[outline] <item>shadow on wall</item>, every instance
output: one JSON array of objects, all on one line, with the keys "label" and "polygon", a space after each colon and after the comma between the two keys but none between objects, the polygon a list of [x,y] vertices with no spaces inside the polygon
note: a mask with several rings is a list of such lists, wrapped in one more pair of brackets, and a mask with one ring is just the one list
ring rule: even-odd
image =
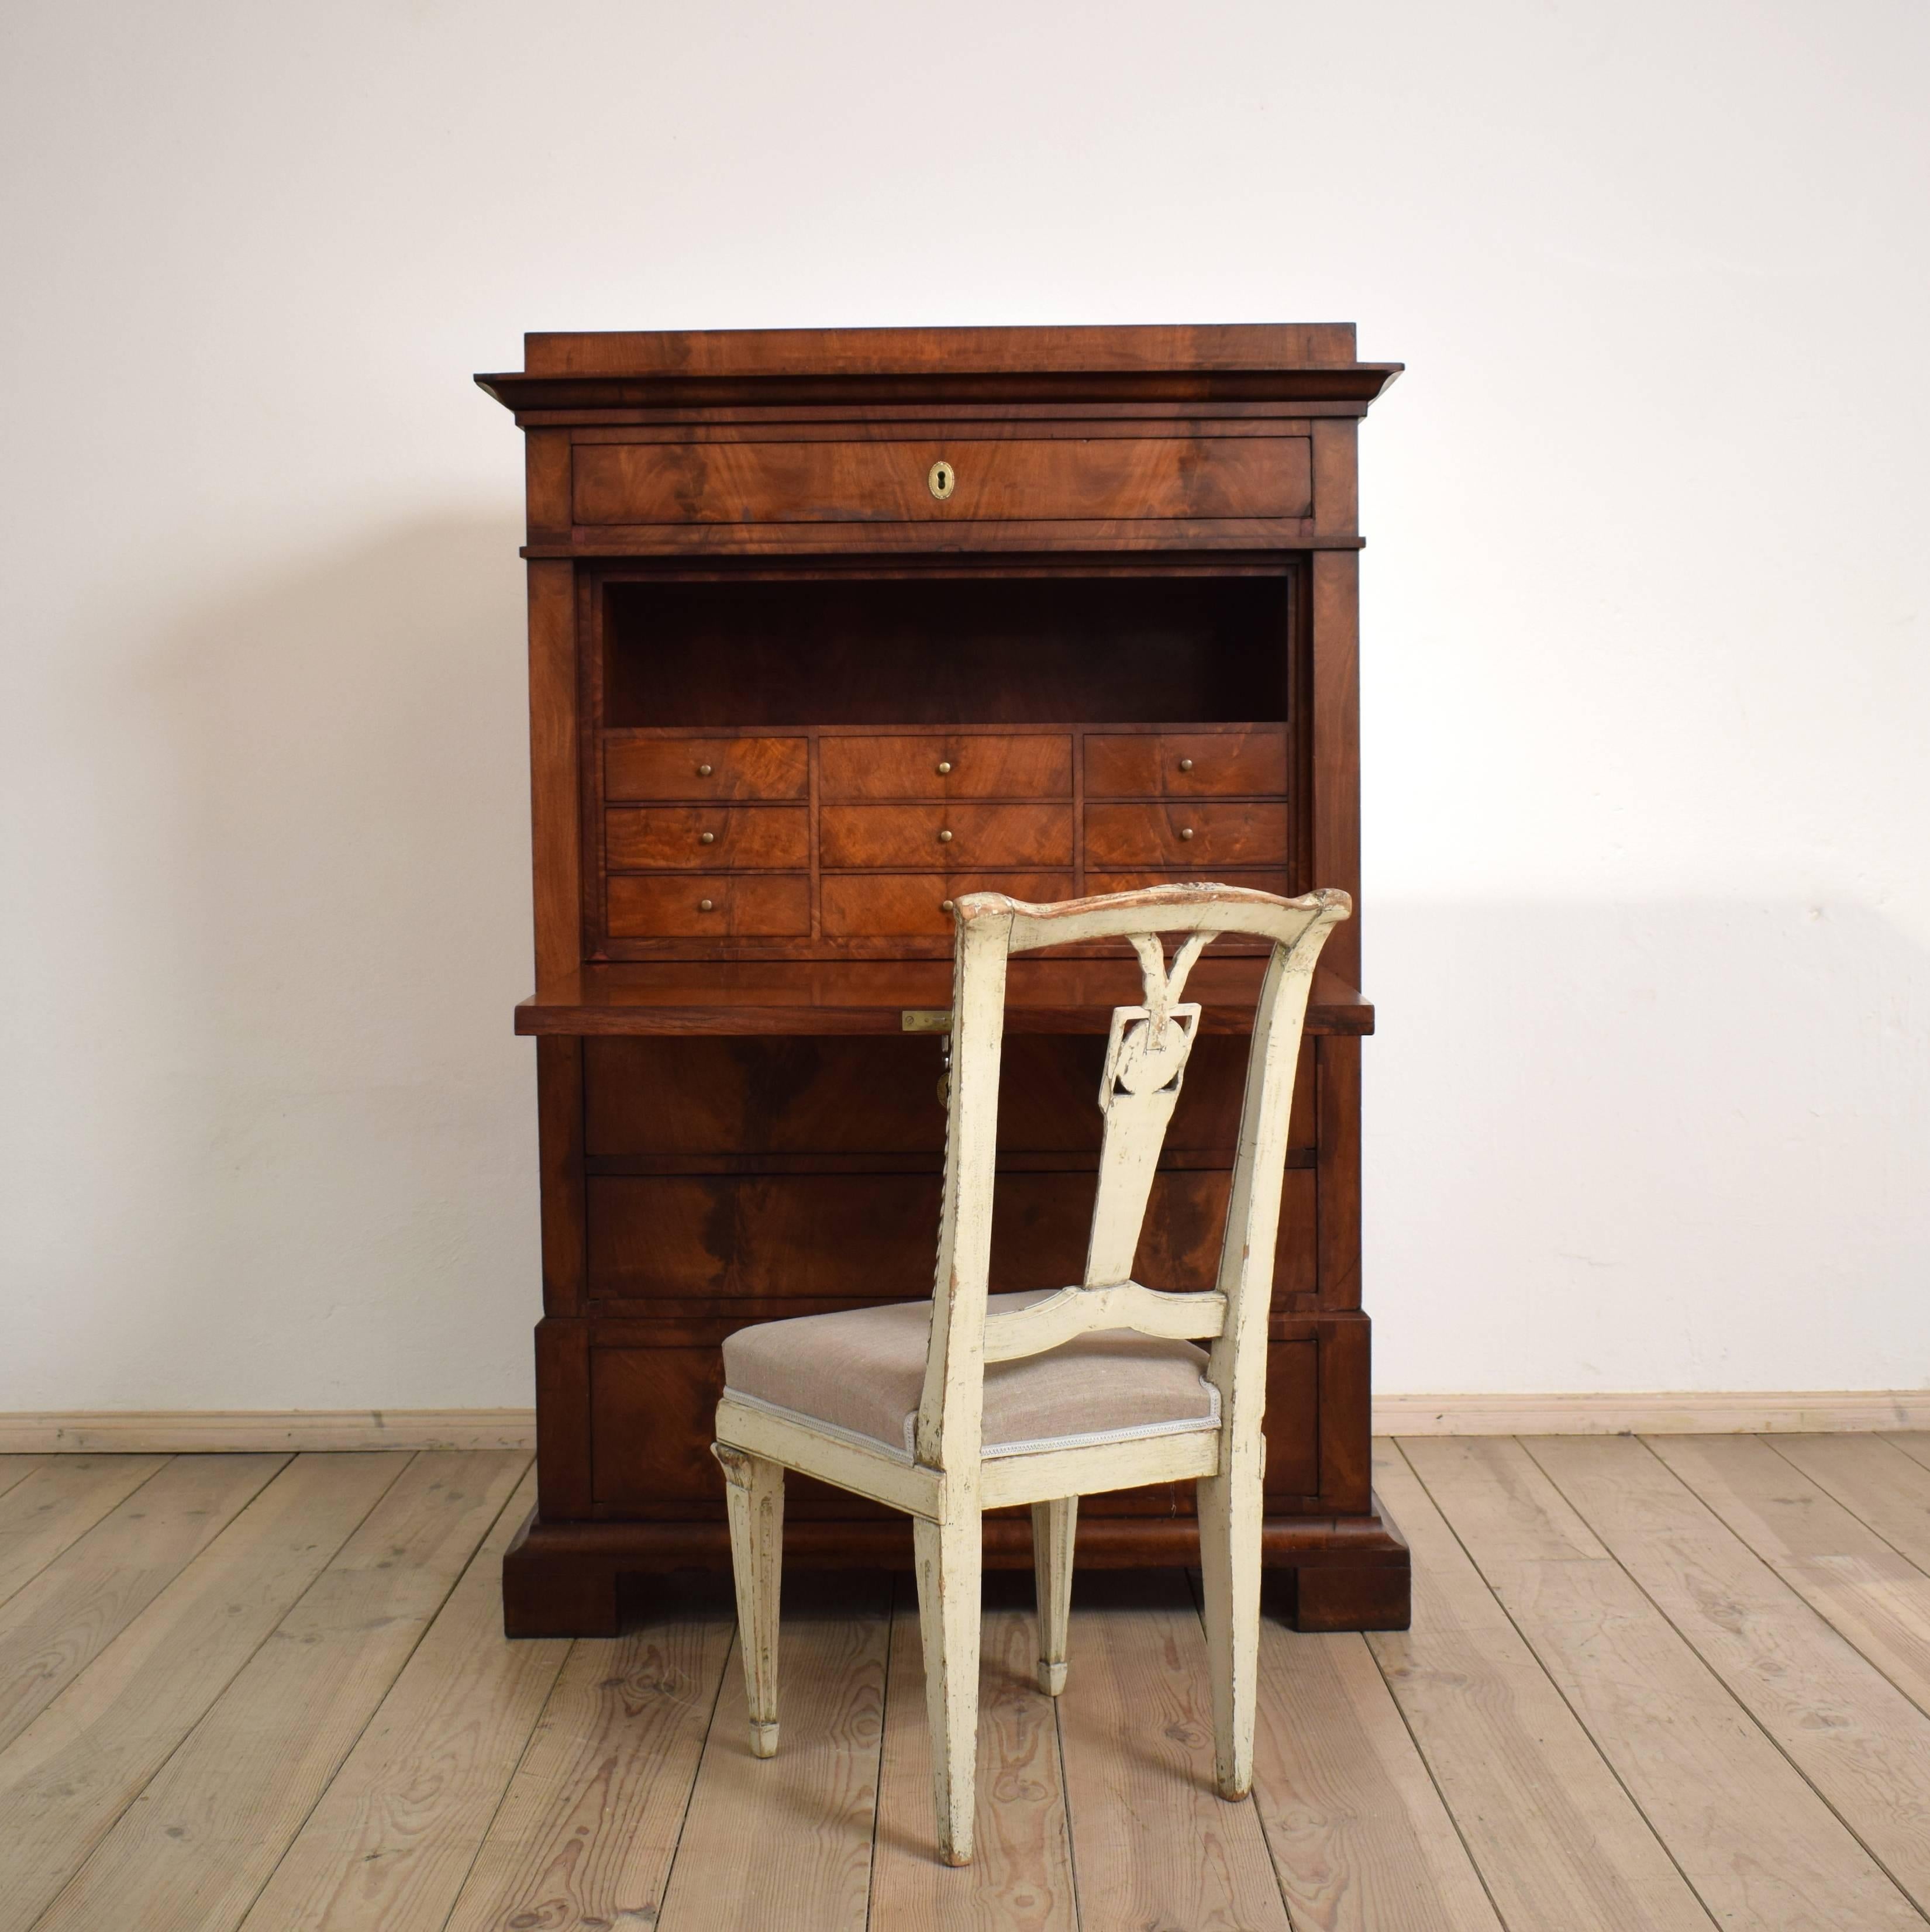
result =
[{"label": "shadow on wall", "polygon": [[178,763],[163,824],[144,830],[178,887],[142,951],[164,963],[172,1088],[146,1125],[166,1138],[142,1280],[113,1354],[122,1385],[92,1400],[215,1406],[491,1405],[529,1400],[529,1328],[539,1310],[530,1049],[511,1036],[511,1006],[529,989],[527,748],[521,530],[506,519],[425,521],[263,584],[179,629],[138,698],[173,733]]},{"label": "shadow on wall", "polygon": [[1367,989],[1379,1002],[1379,1034],[1366,1048],[1366,1296],[1376,1319],[1376,1385],[1388,1391],[1922,1388],[1930,1382],[1930,958],[1877,912],[1855,905],[1724,903],[1431,905],[1373,902],[1367,910]]}]

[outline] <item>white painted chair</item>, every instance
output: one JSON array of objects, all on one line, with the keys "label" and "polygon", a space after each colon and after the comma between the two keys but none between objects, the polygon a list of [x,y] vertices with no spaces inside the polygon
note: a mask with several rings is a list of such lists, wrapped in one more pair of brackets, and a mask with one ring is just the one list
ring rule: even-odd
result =
[{"label": "white painted chair", "polygon": [[[910,1513],[914,1525],[940,1855],[954,1866],[971,1859],[983,1509],[1031,1504],[1043,1690],[1063,1690],[1077,1498],[1156,1482],[1197,1478],[1219,1791],[1237,1799],[1250,1786],[1257,1654],[1267,1325],[1292,1088],[1312,970],[1329,929],[1351,910],[1346,894],[1327,891],[1292,900],[1222,885],[1175,885],[1043,906],[984,892],[958,900],[948,1133],[934,1299],[758,1324],[729,1338],[713,1450],[725,1474],[752,1752],[775,1754],[783,1474],[789,1468]],[[1103,1138],[1084,1282],[1052,1292],[988,1294],[996,1129],[1007,958],[1040,946],[1127,938],[1141,962],[1144,1003],[1114,1010],[1099,1096]],[[1151,1182],[1202,1012],[1179,998],[1200,951],[1222,932],[1274,941],[1255,1012],[1237,1155],[1215,1290],[1163,1293],[1130,1279]],[[1169,965],[1161,935],[1184,934]]]}]

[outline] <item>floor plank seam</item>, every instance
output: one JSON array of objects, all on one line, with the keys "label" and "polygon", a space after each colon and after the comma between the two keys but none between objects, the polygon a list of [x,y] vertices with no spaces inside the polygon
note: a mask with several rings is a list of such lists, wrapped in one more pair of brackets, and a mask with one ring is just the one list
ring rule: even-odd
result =
[{"label": "floor plank seam", "polygon": [[[1879,1657],[1872,1654],[1851,1631],[1842,1628],[1828,1613],[1811,1604],[1811,1610],[1917,1712],[1930,1720],[1930,1700],[1921,1698],[1898,1679]],[[1783,1574],[1780,1567],[1742,1531],[1719,1513],[1689,1482],[1663,1459],[1664,1464],[1703,1505],[1716,1516],[1717,1520],[1782,1582],[1807,1604],[1808,1599]],[[1930,1571],[1907,1554],[1895,1550],[1895,1546],[1826,1490],[1821,1492],[1841,1507],[1862,1527],[1898,1556],[1899,1560],[1930,1581]],[[1814,1481],[1805,1473],[1790,1465],[1793,1472],[1805,1481]],[[1655,1453],[1647,1438],[1640,1438],[1652,1454]],[[1751,1440],[1763,1441],[1763,1438],[1756,1437]]]},{"label": "floor plank seam", "polygon": [[[887,1631],[880,1711],[880,1764],[875,1802],[865,1907],[865,1932],[874,1932],[874,1910],[878,1864],[878,1828],[884,1786],[884,1753],[889,1732],[899,1594],[899,1576],[893,1571],[889,1581],[887,1610]],[[889,1932],[889,1928],[880,1928],[876,1932]]]},{"label": "floor plank seam", "polygon": [[[83,1526],[69,1540],[50,1553],[32,1573],[20,1580],[13,1588],[0,1593],[0,1607],[4,1607],[97,1527],[159,1477],[176,1458],[168,1455],[101,1517]],[[36,1471],[28,1471],[20,1480],[29,1480]],[[18,1485],[9,1484],[8,1490]]]},{"label": "floor plank seam", "polygon": [[[1917,1431],[1905,1432],[1883,1432],[1880,1438],[1911,1460],[1925,1468],[1930,1468],[1930,1433]],[[1910,1438],[1907,1442],[1897,1439],[1899,1434],[1907,1435]]]},{"label": "floor plank seam", "polygon": [[[1689,1894],[1718,1932],[1721,1923],[1647,1811],[1639,1802],[1588,1724],[1571,1702],[1506,1604],[1493,1588],[1447,1511],[1406,1453],[1404,1444],[1394,1438],[1396,1449],[1463,1553],[1483,1588],[1486,1588],[1534,1664],[1574,1719],[1580,1732],[1683,1882]],[[1512,1439],[1526,1450],[1526,1445],[1515,1437]]]},{"label": "floor plank seam", "polygon": [[733,1610],[733,1634],[717,1678],[710,1714],[706,1721],[703,1738],[695,1753],[690,1781],[679,1815],[676,1838],[664,1868],[656,1906],[659,1914],[670,1892],[704,1759],[734,1660],[739,1670],[743,1669],[740,1652],[740,1635]]},{"label": "floor plank seam", "polygon": [[47,1460],[44,1456],[38,1454],[23,1454],[17,1458],[9,1457],[8,1461],[17,1461],[26,1466],[16,1469],[9,1474],[5,1468],[0,1468],[0,1497],[6,1495],[20,1483],[27,1480]]},{"label": "floor plank seam", "polygon": [[488,1822],[477,1835],[476,1846],[459,1880],[451,1888],[449,1906],[437,1923],[434,1932],[444,1932],[461,1906],[476,1868],[493,1838],[497,1822],[521,1773],[581,1640],[570,1640],[554,1676],[492,1807]]},{"label": "floor plank seam", "polygon": [[[477,1835],[476,1846],[459,1880],[450,1888],[450,1904],[434,1931],[444,1932],[461,1905],[476,1866],[494,1834],[496,1827],[555,1699],[581,1640],[572,1639],[559,1662],[558,1667],[492,1807],[488,1822]],[[514,1503],[515,1491],[505,1504],[506,1511]]]},{"label": "floor plank seam", "polygon": [[[63,1881],[26,1931],[35,1932],[59,1906],[60,1901],[92,1858],[116,1829],[125,1818],[195,1736],[210,1713],[241,1676],[273,1640],[295,1606],[292,1604],[239,1662],[235,1668],[212,1691],[200,1712],[155,1766],[141,1785],[128,1796],[127,1802],[104,1821],[101,1829],[88,1844],[84,1852],[72,1864]],[[325,1574],[350,1540],[356,1535],[392,1490],[420,1452],[412,1452],[398,1459],[399,1466],[392,1479],[371,1498],[368,1506],[347,1528],[326,1562],[316,1571],[315,1581]],[[113,1649],[111,1644],[87,1666],[89,1670],[95,1667]],[[74,1681],[81,1682],[87,1673],[83,1670]],[[272,1484],[257,1492],[257,1500]],[[243,1511],[230,1521],[230,1529]],[[293,1457],[283,1469],[293,1466]]]},{"label": "floor plank seam", "polygon": [[[872,1774],[872,1813],[870,1828],[865,1910],[867,1928],[871,1918],[872,1888],[876,1870],[878,1832],[884,1793],[886,1741],[892,1654],[899,1591],[899,1575],[896,1571],[889,1573],[886,1590],[886,1614],[884,1622],[884,1648],[878,1724],[878,1750]],[[982,1586],[981,1582],[981,1628],[983,1622]],[[975,1750],[977,1733],[974,1730],[974,1744]],[[983,1670],[982,1649],[980,1669]]]},{"label": "floor plank seam", "polygon": [[[1298,1927],[1285,1880],[1267,1828],[1265,1814],[1259,1807],[1253,1790],[1250,1789],[1244,1802],[1253,1808],[1261,1840],[1280,1895],[1283,1910],[1292,1932],[1298,1932]],[[1203,1637],[1211,1644],[1205,1624],[1202,1575],[1190,1567],[1185,1571],[1187,1588]]]},{"label": "floor plank seam", "polygon": [[[1073,1827],[1071,1793],[1067,1770],[1063,1713],[1064,1694],[1051,1700],[1055,1749],[1058,1764],[1061,1800],[1066,1838],[1067,1869],[1070,1884],[1074,1932],[1079,1932],[1084,1924],[1076,1837]],[[1037,1613],[1037,1585],[1034,1582],[1034,1616]]]},{"label": "floor plank seam", "polygon": [[[1768,1727],[1703,1654],[1693,1639],[1669,1617],[1662,1606],[1610,1550],[1610,1557],[1634,1587],[1735,1705],[1742,1714],[1761,1734],[1872,1863],[1917,1916],[1930,1924],[1930,1916],[1902,1881]],[[1735,1540],[1760,1564],[1775,1586],[1810,1614],[1823,1628],[1847,1643],[1829,1622],[1810,1606],[1740,1537]],[[1557,1492],[1593,1533],[1600,1535],[1580,1506],[1534,1454],[1532,1447],[1523,1440],[1520,1445]],[[1690,1484],[1655,1456],[1658,1466],[1678,1484],[1709,1516],[1718,1532],[1733,1535],[1722,1519]],[[1637,1437],[1645,1452],[1653,1456],[1654,1451]],[[1860,1659],[1862,1652],[1849,1646]],[[1889,1678],[1878,1672],[1886,1684]]]},{"label": "floor plank seam", "polygon": [[[1919,1574],[1930,1576],[1930,1570],[1903,1550],[1836,1490],[1803,1468],[1787,1456],[1772,1438],[1760,1437],[1755,1439],[1767,1442],[1779,1458],[1797,1476],[1821,1491]],[[1916,1463],[1917,1460],[1880,1435],[1875,1438],[1898,1453],[1907,1463]]]},{"label": "floor plank seam", "polygon": [[1421,1766],[1488,1904],[1503,1932],[1513,1932],[1463,1828],[1413,1726],[1407,1713],[1367,1633],[1358,1631],[1358,1635]]},{"label": "floor plank seam", "polygon": [[[245,1924],[304,1834],[311,1819],[329,1797],[336,1779],[379,1718],[414,1658],[515,1498],[518,1488],[534,1460],[532,1455],[523,1465],[496,1516],[488,1520],[468,1558],[455,1570],[450,1584],[431,1614],[424,1618],[415,1642],[402,1658],[386,1687],[317,1789],[315,1798],[287,1838],[275,1861],[233,1924],[238,1927]],[[417,1455],[437,1452],[415,1451],[408,1460],[413,1462]]]}]

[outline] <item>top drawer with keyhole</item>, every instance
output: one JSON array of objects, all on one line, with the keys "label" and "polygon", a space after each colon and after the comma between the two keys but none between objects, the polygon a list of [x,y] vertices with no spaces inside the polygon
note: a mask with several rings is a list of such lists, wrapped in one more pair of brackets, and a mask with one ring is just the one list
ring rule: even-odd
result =
[{"label": "top drawer with keyhole", "polygon": [[825,736],[820,742],[820,796],[827,800],[969,798],[1070,798],[1073,790],[1072,742],[1070,735],[959,734],[951,735]]},{"label": "top drawer with keyhole", "polygon": [[670,800],[802,800],[809,795],[809,742],[805,737],[749,736],[630,739],[612,736],[605,742],[605,796],[611,802]]},{"label": "top drawer with keyhole", "polygon": [[1304,434],[1082,435],[1078,436],[850,441],[746,435],[693,442],[578,440],[572,449],[572,521],[582,526],[918,522],[937,520],[1197,521],[1298,520],[1312,508],[1311,443]]}]

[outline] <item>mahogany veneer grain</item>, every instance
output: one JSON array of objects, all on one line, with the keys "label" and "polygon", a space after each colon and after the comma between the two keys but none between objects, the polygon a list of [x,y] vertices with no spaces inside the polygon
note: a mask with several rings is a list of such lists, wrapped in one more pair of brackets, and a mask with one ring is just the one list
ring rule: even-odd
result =
[{"label": "mahogany veneer grain", "polygon": [[[935,1240],[941,1040],[907,1028],[950,1004],[949,899],[985,889],[1043,900],[1216,874],[1283,892],[1334,885],[1356,898],[1315,982],[1295,1100],[1270,1324],[1267,1552],[1307,1628],[1403,1623],[1407,1557],[1367,1489],[1368,1324],[1360,1312],[1359,1038],[1374,1026],[1359,976],[1356,421],[1397,370],[1355,361],[1350,326],[809,332],[531,336],[525,372],[479,379],[527,431],[537,985],[515,1025],[538,1038],[545,1317],[537,1331],[540,1507],[503,1564],[509,1627],[529,1634],[613,1628],[620,1577],[728,1557],[718,1473],[706,1453],[722,1338],[740,1322],[928,1293]],[[1014,964],[1006,1052],[1028,1100],[1001,1119],[995,1286],[1076,1280],[1096,1159],[1097,1062],[1113,1006],[1139,997],[1134,962],[1075,953]],[[1222,944],[1191,977],[1205,1018],[1157,1178],[1139,1266],[1144,1280],[1199,1286],[1223,1210],[1242,1048],[1265,962]],[[1190,1493],[1175,1485],[1100,1501],[1082,1515],[1082,1563],[1195,1562]],[[793,1561],[837,1564],[899,1560],[904,1526],[800,1482],[788,1508]],[[990,1561],[1029,1562],[1029,1526],[1001,1516],[986,1525]]]}]

